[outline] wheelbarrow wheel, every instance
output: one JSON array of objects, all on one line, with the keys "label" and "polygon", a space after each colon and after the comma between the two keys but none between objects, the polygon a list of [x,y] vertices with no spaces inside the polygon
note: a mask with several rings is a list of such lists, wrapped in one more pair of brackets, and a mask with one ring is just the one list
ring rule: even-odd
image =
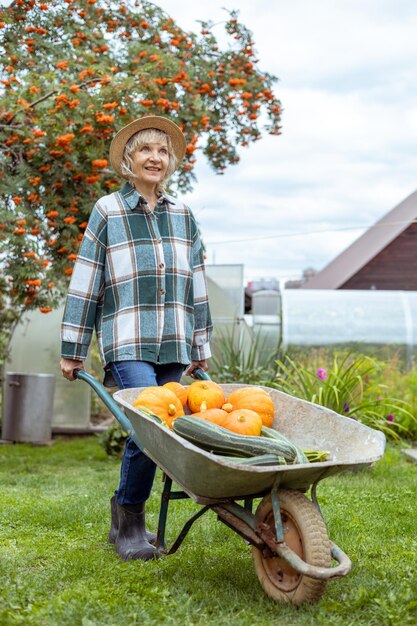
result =
[{"label": "wheelbarrow wheel", "polygon": [[[279,499],[285,544],[308,564],[323,567],[331,567],[331,553],[330,542],[325,524],[320,514],[312,502],[299,491],[279,490]],[[255,570],[261,584],[267,595],[277,602],[288,603],[298,605],[309,602],[317,602],[324,592],[326,581],[314,579],[300,574],[281,558],[266,556],[258,549],[253,546],[252,551]],[[261,523],[268,524],[275,537],[275,525],[271,498],[270,494],[263,498],[257,509],[255,516],[257,524]]]}]

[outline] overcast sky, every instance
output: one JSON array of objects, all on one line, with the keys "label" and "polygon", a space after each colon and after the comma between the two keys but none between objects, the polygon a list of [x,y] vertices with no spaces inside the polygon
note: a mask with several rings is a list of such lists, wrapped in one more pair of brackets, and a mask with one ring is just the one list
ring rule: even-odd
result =
[{"label": "overcast sky", "polygon": [[[282,281],[299,278],[304,268],[311,267],[320,270],[382,216],[417,188],[417,2],[412,0],[211,0],[201,3],[191,0],[161,0],[155,2],[187,30],[200,31],[198,20],[224,21],[226,14],[222,7],[240,10],[240,21],[252,30],[261,70],[277,75],[276,92],[283,105],[283,135],[269,136],[241,151],[241,161],[222,176],[214,175],[202,156],[196,169],[198,184],[186,198],[200,223],[207,249],[207,263],[244,264],[246,279],[273,277]],[[219,25],[214,32],[223,32]]]},{"label": "overcast sky", "polygon": [[270,276],[285,280],[299,277],[303,269],[310,266],[320,270],[376,221],[417,188],[417,3],[413,0],[285,0],[211,0],[203,4],[186,0],[160,0],[157,4],[188,30],[199,30],[198,19],[224,20],[223,7],[240,10],[240,20],[253,31],[260,68],[279,77],[276,92],[283,105],[283,134],[277,137],[269,136],[241,152],[241,162],[217,177],[202,159],[197,168],[198,183],[187,199],[198,219],[206,242],[208,263],[244,263],[246,279]]}]

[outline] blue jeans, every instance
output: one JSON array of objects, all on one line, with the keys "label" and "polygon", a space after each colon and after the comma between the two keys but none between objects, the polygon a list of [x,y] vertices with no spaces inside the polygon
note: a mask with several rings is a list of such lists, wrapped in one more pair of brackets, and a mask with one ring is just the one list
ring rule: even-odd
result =
[{"label": "blue jeans", "polygon": [[[127,438],[121,466],[120,484],[115,493],[118,505],[135,505],[145,502],[149,497],[153,484],[156,468],[155,463],[141,451],[138,448],[131,438]],[[160,365],[144,361],[119,361],[108,364],[119,389],[162,385],[167,382],[172,381],[179,382],[185,367],[184,365],[175,363]]]}]

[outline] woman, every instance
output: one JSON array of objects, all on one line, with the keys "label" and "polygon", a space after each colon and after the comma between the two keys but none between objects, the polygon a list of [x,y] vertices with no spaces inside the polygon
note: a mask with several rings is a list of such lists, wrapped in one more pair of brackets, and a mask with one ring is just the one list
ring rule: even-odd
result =
[{"label": "woman", "polygon": [[[145,116],[130,123],[116,134],[110,146],[110,161],[115,171],[127,181],[121,190],[101,198],[93,208],[75,265],[68,293],[62,326],[61,372],[69,380],[73,380],[73,369],[82,368],[95,327],[102,361],[120,389],[161,385],[169,381],[179,381],[185,369],[190,376],[196,368],[208,369],[206,360],[210,355],[209,341],[212,329],[207,294],[202,247],[196,222],[190,210],[179,200],[165,193],[164,185],[184,157],[186,144],[183,133],[171,120],[158,116]],[[147,531],[145,525],[145,502],[149,497],[155,474],[156,465],[128,438],[122,460],[120,484],[111,501],[112,522],[109,537],[122,559],[150,559],[158,556],[154,535]]]}]

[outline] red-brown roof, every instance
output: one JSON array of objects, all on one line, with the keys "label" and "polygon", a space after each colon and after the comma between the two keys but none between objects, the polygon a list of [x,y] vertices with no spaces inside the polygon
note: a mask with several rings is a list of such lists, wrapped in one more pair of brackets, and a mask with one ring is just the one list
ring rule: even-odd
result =
[{"label": "red-brown roof", "polygon": [[318,289],[336,289],[340,288],[371,261],[378,254],[398,237],[417,220],[417,191],[415,191],[383,217],[318,273],[310,278],[303,288]]}]

